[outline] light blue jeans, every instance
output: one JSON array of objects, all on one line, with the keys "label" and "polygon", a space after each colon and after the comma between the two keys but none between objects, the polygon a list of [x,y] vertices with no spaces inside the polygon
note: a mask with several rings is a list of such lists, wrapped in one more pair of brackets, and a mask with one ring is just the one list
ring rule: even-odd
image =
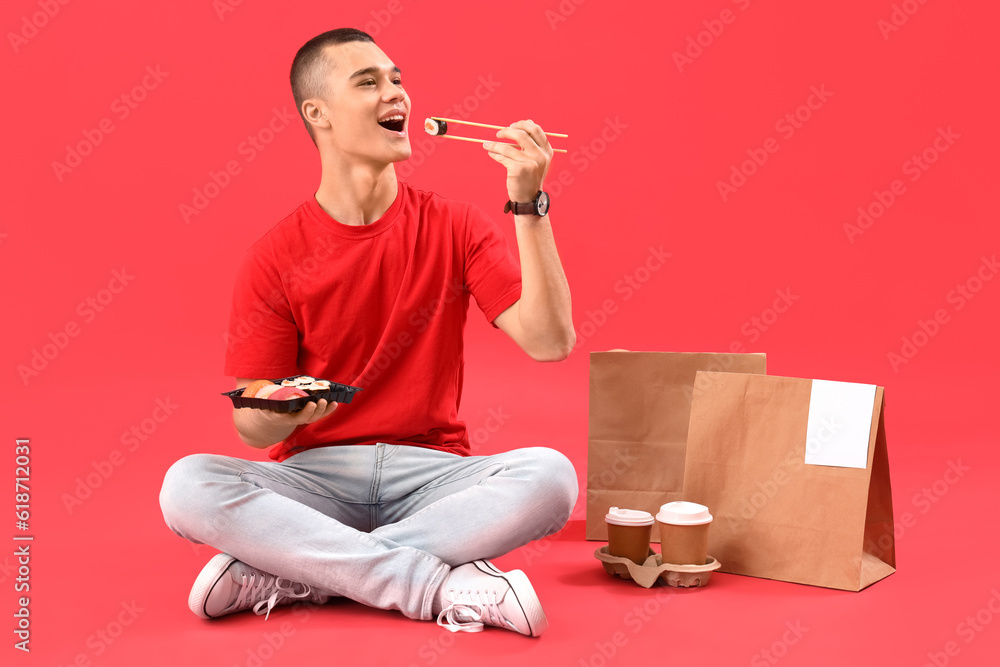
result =
[{"label": "light blue jeans", "polygon": [[250,461],[221,455],[193,454],[179,460],[166,472],[159,500],[167,526],[181,537],[219,549],[258,569],[378,608],[399,610],[406,616],[430,621],[436,594],[451,568],[478,559],[494,558],[561,529],[569,519],[578,494],[577,476],[570,461],[557,450],[539,447],[519,449],[495,455],[465,457],[426,448],[381,443],[364,446],[332,446],[306,450],[279,463]]}]

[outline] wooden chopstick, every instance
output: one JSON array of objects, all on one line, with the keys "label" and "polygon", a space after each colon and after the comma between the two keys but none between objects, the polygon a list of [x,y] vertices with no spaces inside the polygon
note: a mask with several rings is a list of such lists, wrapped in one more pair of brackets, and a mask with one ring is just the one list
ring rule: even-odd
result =
[{"label": "wooden chopstick", "polygon": [[[430,117],[431,119],[451,123],[480,127],[495,129],[505,129],[509,126],[500,126],[466,121],[439,117]],[[561,138],[568,138],[567,134],[548,132],[544,132],[544,135]]]},{"label": "wooden chopstick", "polygon": [[[482,144],[489,140],[480,139],[456,136],[445,134],[443,135],[432,135],[442,138],[473,142]],[[563,149],[552,148],[553,152],[566,153],[568,152]],[[495,142],[505,145],[516,146],[518,145],[504,142]]]}]

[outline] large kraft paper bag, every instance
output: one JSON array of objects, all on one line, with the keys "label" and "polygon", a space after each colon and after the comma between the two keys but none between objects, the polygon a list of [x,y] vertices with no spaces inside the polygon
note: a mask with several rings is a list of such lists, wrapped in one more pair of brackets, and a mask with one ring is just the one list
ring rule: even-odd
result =
[{"label": "large kraft paper bag", "polygon": [[[845,590],[858,591],[896,571],[891,493],[884,421],[883,387],[794,378],[699,371],[695,383],[688,435],[684,485],[684,499],[708,506],[714,517],[709,533],[709,554],[721,562],[720,571]],[[834,453],[849,444],[857,467],[845,467],[844,463],[815,464],[816,456]],[[846,386],[850,390],[861,389],[860,401],[832,400],[827,389]]]},{"label": "large kraft paper bag", "polygon": [[[663,503],[682,499],[686,439],[695,377],[699,369],[740,373],[766,373],[765,354],[732,354],[613,351],[590,353],[588,474],[586,538],[592,540],[608,540],[604,517],[611,506],[648,511],[655,514]],[[658,541],[658,534],[653,530],[653,541]]]}]

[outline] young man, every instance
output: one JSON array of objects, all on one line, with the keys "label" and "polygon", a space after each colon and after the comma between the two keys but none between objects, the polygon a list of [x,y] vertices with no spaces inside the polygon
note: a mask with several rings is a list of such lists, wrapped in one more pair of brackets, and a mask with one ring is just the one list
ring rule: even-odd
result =
[{"label": "young man", "polygon": [[513,218],[521,262],[519,270],[498,227],[474,207],[414,189],[396,180],[393,163],[409,158],[410,103],[399,70],[363,31],[340,29],[321,34],[301,47],[292,65],[291,79],[296,105],[321,157],[322,177],[317,192],[248,250],[236,281],[225,368],[241,388],[256,379],[304,374],[362,387],[351,403],[343,406],[321,400],[291,414],[234,409],[233,420],[242,441],[256,448],[271,447],[267,464],[211,454],[187,455],[168,470],[159,499],[167,525],[180,536],[221,549],[198,576],[188,598],[192,612],[207,619],[250,608],[267,616],[277,604],[341,596],[418,619],[433,620],[453,631],[478,631],[487,623],[537,637],[548,624],[535,592],[522,571],[501,572],[487,560],[559,530],[568,519],[578,494],[575,470],[562,453],[538,446],[490,456],[471,456],[466,426],[456,418],[463,382],[463,331],[471,294],[488,319],[537,361],[564,360],[575,343],[569,288],[555,247],[542,184],[553,153],[541,128],[530,120],[512,124],[483,146],[488,156],[506,167],[506,196],[519,205]]}]

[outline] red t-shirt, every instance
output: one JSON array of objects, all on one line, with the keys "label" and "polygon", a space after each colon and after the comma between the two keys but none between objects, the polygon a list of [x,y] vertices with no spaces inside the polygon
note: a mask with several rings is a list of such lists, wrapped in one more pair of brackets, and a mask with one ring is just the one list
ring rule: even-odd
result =
[{"label": "red t-shirt", "polygon": [[470,451],[466,426],[457,416],[463,384],[463,333],[471,294],[489,322],[520,298],[521,274],[500,228],[476,207],[400,184],[395,201],[381,218],[369,225],[355,226],[338,223],[311,197],[248,249],[236,278],[224,370],[229,376],[259,379],[303,374],[361,387],[350,404],[339,406],[334,414],[313,424],[301,426],[268,453],[279,462],[299,452],[319,446],[385,443],[422,446],[467,456]]}]

